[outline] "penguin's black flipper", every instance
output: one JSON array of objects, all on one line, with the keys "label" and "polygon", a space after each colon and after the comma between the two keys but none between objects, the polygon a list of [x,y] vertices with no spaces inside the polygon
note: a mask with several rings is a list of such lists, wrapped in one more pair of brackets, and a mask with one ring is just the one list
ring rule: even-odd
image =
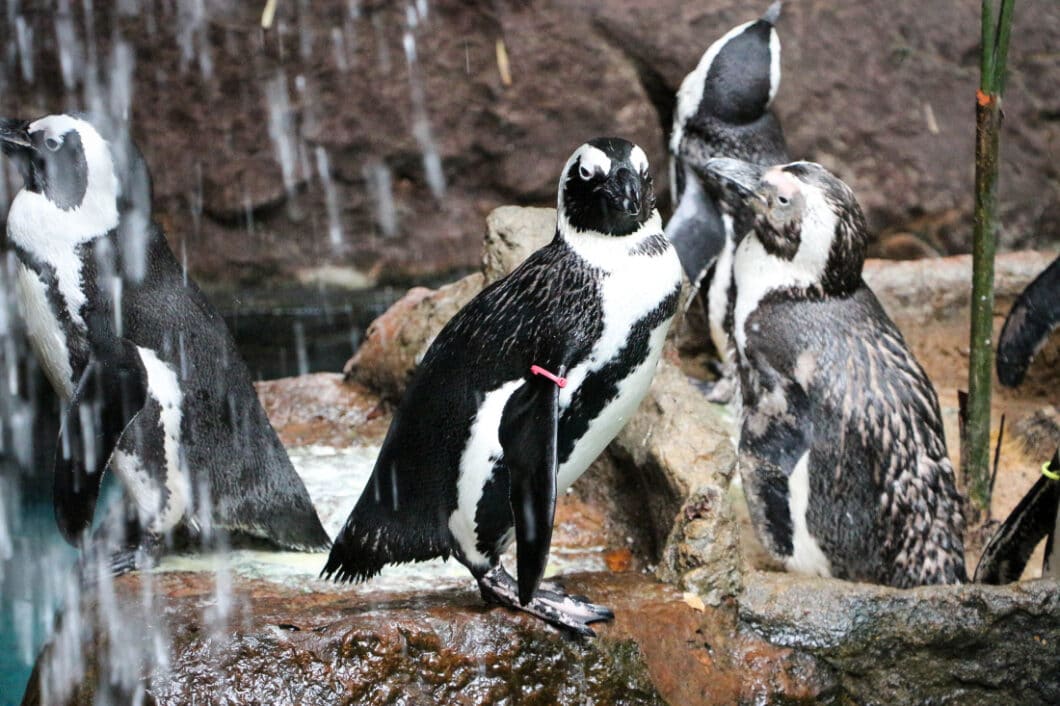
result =
[{"label": "penguin's black flipper", "polygon": [[[1042,538],[1048,536],[1051,544],[1047,548],[1046,564],[1049,564],[1052,537],[1057,521],[1057,513],[1060,506],[1060,481],[1043,474],[1023,498],[987,544],[975,572],[974,581],[978,583],[1000,585],[1018,580],[1022,573],[1033,551]],[[1052,473],[1060,471],[1060,451],[1045,468]]]},{"label": "penguin's black flipper", "polygon": [[683,187],[679,201],[665,229],[665,234],[674,246],[686,275],[691,283],[697,283],[722,251],[725,243],[725,227],[714,201],[707,196],[697,175],[680,160],[675,169],[680,171],[683,177]]},{"label": "penguin's black flipper", "polygon": [[1015,387],[1021,383],[1033,358],[1053,330],[1060,326],[1060,256],[1038,276],[1034,279],[1018,297],[1006,319],[999,340],[996,365],[999,380],[1004,386]]},{"label": "penguin's black flipper", "polygon": [[499,437],[510,476],[510,499],[516,533],[518,590],[520,603],[525,606],[533,598],[543,575],[549,554],[557,491],[557,446],[559,385],[548,377],[531,374],[523,385],[514,392],[506,403],[499,426]]},{"label": "penguin's black flipper", "polygon": [[53,488],[53,502],[57,524],[65,539],[76,547],[82,534],[92,521],[103,473],[114,449],[127,426],[145,404],[147,392],[146,374],[135,345],[123,340],[108,349],[95,351],[86,366],[62,423],[54,467]]}]

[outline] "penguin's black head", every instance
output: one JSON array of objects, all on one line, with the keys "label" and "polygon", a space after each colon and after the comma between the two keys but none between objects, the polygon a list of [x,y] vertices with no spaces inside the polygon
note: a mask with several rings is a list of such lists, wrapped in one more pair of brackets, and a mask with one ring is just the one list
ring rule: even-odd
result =
[{"label": "penguin's black head", "polygon": [[638,231],[655,213],[655,195],[646,155],[639,146],[620,138],[596,138],[580,146],[567,161],[560,179],[558,205],[561,223],[565,222],[565,227],[577,232],[590,232],[610,236],[626,236]]},{"label": "penguin's black head", "polygon": [[776,1],[761,18],[735,27],[709,47],[694,70],[683,81],[678,94],[676,117],[678,132],[686,126],[711,119],[720,120],[728,124],[742,125],[755,121],[767,111],[780,84],[780,41],[773,24],[779,18],[781,3]]},{"label": "penguin's black head", "polygon": [[116,203],[118,210],[125,213],[135,208],[150,214],[151,187],[149,175],[141,153],[122,130],[119,139],[107,140],[89,119],[80,115],[57,114],[44,117],[33,122],[0,118],[0,150],[15,163],[24,180],[24,190],[41,196],[58,209],[68,211],[85,206],[86,199],[92,201],[94,208],[102,208],[106,202]]},{"label": "penguin's black head", "polygon": [[809,162],[799,162],[765,168],[735,159],[711,159],[706,166],[706,178],[719,198],[722,209],[746,227],[734,230],[738,238],[754,237],[761,247],[763,256],[791,264],[785,271],[798,274],[799,283],[817,285],[827,294],[838,295],[850,292],[859,287],[868,239],[863,213],[851,189],[821,165]]},{"label": "penguin's black head", "polygon": [[85,145],[76,119],[61,115],[44,118],[33,123],[7,119],[0,120],[0,141],[4,154],[13,159],[23,178],[25,190],[43,195],[60,209],[69,210],[81,205],[88,185],[88,168]]}]

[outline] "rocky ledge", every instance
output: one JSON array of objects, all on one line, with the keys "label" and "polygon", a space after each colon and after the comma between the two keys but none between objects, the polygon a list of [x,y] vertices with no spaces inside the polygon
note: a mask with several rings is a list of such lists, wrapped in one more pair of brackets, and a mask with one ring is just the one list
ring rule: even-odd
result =
[{"label": "rocky ledge", "polygon": [[[707,403],[682,371],[677,345],[671,346],[636,417],[571,492],[559,499],[549,575],[558,575],[567,588],[615,608],[616,622],[599,626],[597,640],[575,639],[520,613],[485,606],[456,562],[402,566],[360,586],[340,586],[315,579],[324,556],[237,551],[223,557],[171,558],[156,572],[124,577],[67,607],[54,641],[42,653],[25,702],[247,703],[667,703],[1056,703],[1060,697],[1060,591],[1054,582],[1030,581],[1007,587],[962,586],[899,590],[767,572],[741,512],[727,410]],[[337,531],[369,471],[393,406],[419,356],[448,319],[487,282],[495,280],[551,235],[554,213],[547,209],[500,209],[490,216],[484,271],[438,290],[416,289],[376,321],[345,375],[324,374],[264,383],[258,389],[330,533]],[[948,437],[954,440],[955,394],[965,356],[958,332],[966,315],[966,258],[948,258],[922,263],[871,263],[865,273],[939,388]],[[1026,488],[1036,460],[1020,443],[1024,422],[1040,417],[1057,385],[1056,344],[1040,352],[1024,392],[999,394],[996,403],[1014,417],[1015,439],[1004,446],[994,515],[1005,515]],[[1023,252],[998,259],[998,324],[1013,295],[1051,258]],[[677,327],[676,343],[695,328],[690,316]]]}]

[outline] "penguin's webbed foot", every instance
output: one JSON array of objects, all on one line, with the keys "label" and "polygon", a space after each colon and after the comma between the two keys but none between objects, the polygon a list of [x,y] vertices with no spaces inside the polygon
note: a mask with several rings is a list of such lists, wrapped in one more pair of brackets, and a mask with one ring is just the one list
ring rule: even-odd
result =
[{"label": "penguin's webbed foot", "polygon": [[595,637],[595,632],[589,627],[591,623],[614,620],[614,613],[607,607],[591,603],[585,597],[567,595],[556,582],[543,583],[528,604],[522,606],[518,597],[518,586],[515,579],[499,564],[478,579],[480,593],[485,601],[532,614],[559,628],[569,630],[582,636]]},{"label": "penguin's webbed foot", "polygon": [[733,399],[735,392],[735,380],[731,377],[722,377],[715,381],[707,381],[697,380],[692,382],[705,396],[709,402],[721,404],[726,404]]},{"label": "penguin's webbed foot", "polygon": [[103,572],[115,577],[135,571],[147,570],[156,566],[163,550],[163,539],[157,535],[145,532],[139,538],[139,542],[115,545],[104,541],[95,542],[86,547],[79,562],[79,570],[84,586],[95,586]]}]

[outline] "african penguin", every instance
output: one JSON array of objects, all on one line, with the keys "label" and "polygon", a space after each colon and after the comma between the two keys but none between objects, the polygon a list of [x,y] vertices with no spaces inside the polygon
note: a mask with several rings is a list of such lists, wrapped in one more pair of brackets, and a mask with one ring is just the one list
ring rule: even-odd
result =
[{"label": "african penguin", "polygon": [[767,168],[732,159],[712,159],[706,166],[706,175],[718,182],[722,208],[736,217],[746,218],[751,225],[735,249],[733,271],[736,293],[733,320],[742,402],[737,460],[756,532],[766,548],[791,571],[902,587],[965,581],[962,502],[947,453],[936,392],[900,334],[861,277],[868,237],[861,209],[850,188],[818,164],[800,162]]},{"label": "african penguin", "polygon": [[[341,580],[365,580],[387,564],[454,556],[476,577],[483,599],[532,613],[557,626],[592,636],[588,623],[612,618],[610,610],[538,585],[547,563],[556,496],[574,482],[630,419],[651,382],[679,296],[681,279],[679,259],[662,231],[646,155],[639,147],[619,138],[597,138],[579,147],[565,164],[559,181],[557,235],[506,277],[483,290],[447,324],[427,351],[397,410],[370,480],[336,540],[323,573]],[[507,573],[498,558],[515,537],[518,552],[517,582]]]},{"label": "african penguin", "polygon": [[[975,574],[976,582],[1002,584],[1018,580],[1037,544],[1045,537],[1047,541],[1042,575],[1060,579],[1060,560],[1055,559],[1054,552],[1060,539],[1060,451],[1043,467],[1041,476],[997,530],[984,550]],[[1060,257],[1058,257],[1020,293],[1005,320],[998,342],[996,366],[999,381],[1006,386],[1015,387],[1021,384],[1034,357],[1060,323]]]},{"label": "african penguin", "polygon": [[709,389],[709,398],[722,403],[734,397],[736,380],[732,352],[730,308],[733,297],[731,271],[735,240],[733,225],[717,206],[716,197],[704,188],[699,175],[709,158],[732,157],[766,166],[790,161],[782,129],[771,107],[781,81],[781,45],[775,27],[782,8],[778,0],[759,19],[736,26],[709,47],[694,70],[684,79],[677,94],[677,103],[669,146],[671,157],[671,181],[676,207],[665,231],[679,254],[685,274],[698,292],[708,319],[710,336],[722,363],[722,377]]},{"label": "african penguin", "polygon": [[86,118],[52,114],[34,122],[0,119],[0,148],[18,166],[25,183],[11,203],[6,225],[9,244],[17,259],[16,290],[31,347],[66,408],[55,469],[54,496],[57,524],[68,541],[77,545],[91,523],[104,467],[114,472],[123,485],[129,517],[119,519],[122,545],[92,548],[111,560],[115,572],[136,567],[137,548],[147,549],[150,559],[176,528],[202,541],[203,529],[222,528],[294,549],[322,549],[330,543],[306,492],[258,401],[248,372],[221,317],[185,273],[171,251],[159,226],[151,220],[151,187],[147,167],[136,147],[127,138],[108,142]]}]

